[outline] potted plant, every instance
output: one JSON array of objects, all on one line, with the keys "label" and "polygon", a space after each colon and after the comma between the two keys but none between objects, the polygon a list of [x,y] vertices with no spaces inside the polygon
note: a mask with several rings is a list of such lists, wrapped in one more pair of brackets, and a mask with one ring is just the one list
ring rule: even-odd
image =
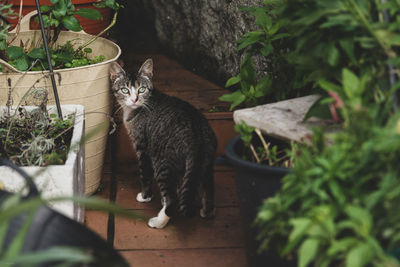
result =
[{"label": "potted plant", "polygon": [[[57,111],[55,106],[42,106],[26,106],[22,107],[8,106],[0,107],[0,135],[1,157],[9,158],[20,166],[29,175],[35,178],[35,182],[45,198],[53,198],[63,196],[83,196],[85,188],[84,161],[84,150],[82,142],[84,135],[84,107],[80,105],[62,105],[64,120],[57,119]],[[24,188],[25,182],[18,174],[8,167],[0,166],[0,182],[8,192],[17,192]],[[61,213],[82,223],[84,219],[84,212],[83,208],[71,202],[57,202],[50,205]]]},{"label": "potted plant", "polygon": [[266,253],[260,254],[257,252],[260,243],[256,241],[257,232],[253,227],[253,223],[256,217],[258,211],[258,207],[262,204],[264,199],[272,196],[281,188],[281,179],[290,172],[292,164],[292,159],[289,152],[290,144],[278,139],[263,135],[260,130],[249,126],[244,121],[240,124],[236,124],[235,129],[240,135],[232,139],[226,147],[225,154],[229,162],[234,168],[235,173],[234,177],[246,234],[246,247],[247,259],[249,266],[259,266],[260,263],[268,261],[280,266],[280,262],[279,257]]},{"label": "potted plant", "polygon": [[[80,104],[85,106],[86,131],[90,132],[100,125],[104,125],[103,130],[99,131],[98,136],[85,144],[86,158],[86,183],[85,190],[86,194],[91,194],[96,191],[100,183],[104,155],[108,133],[108,117],[112,108],[109,93],[109,85],[108,70],[109,64],[117,59],[121,52],[119,47],[114,43],[101,37],[70,31],[60,31],[58,37],[52,44],[52,59],[56,64],[63,63],[60,67],[54,66],[54,71],[57,83],[59,97],[62,104]],[[49,76],[45,79],[38,79],[47,72],[41,70],[19,71],[15,67],[32,68],[39,66],[45,66],[43,49],[40,44],[36,47],[37,42],[40,38],[40,31],[28,30],[31,13],[22,19],[19,33],[13,32],[8,35],[5,51],[13,62],[0,61],[4,71],[0,75],[1,86],[0,95],[7,95],[10,90],[14,101],[19,101],[29,88],[37,81],[36,86],[45,88],[50,92],[49,97],[50,104],[55,104]],[[119,8],[115,1],[107,1],[110,7]],[[51,13],[65,6],[48,7]],[[6,104],[6,97],[0,99],[0,104]],[[72,8],[70,1],[66,1],[66,8]],[[113,20],[108,28],[115,24],[116,12]],[[64,17],[71,16],[65,9]],[[56,52],[56,47],[62,47],[61,51]],[[32,67],[31,62],[39,63]],[[24,48],[20,48],[20,44],[24,44]],[[54,23],[59,26],[55,21],[48,24]],[[62,16],[57,19],[63,20]],[[89,54],[89,58],[84,57]],[[74,59],[75,55],[79,57]]]},{"label": "potted plant", "polygon": [[[89,34],[97,35],[109,25],[111,17],[111,8],[101,8],[95,5],[100,1],[94,0],[71,0],[71,3],[75,6],[77,14],[74,14],[74,16],[79,22],[85,32]],[[22,7],[22,16],[26,15],[32,11],[36,10],[36,2],[33,0],[24,0]],[[13,5],[12,9],[14,10],[14,13],[19,14],[20,6],[21,1],[17,0],[11,0],[7,2]],[[39,4],[48,6],[57,2],[48,0],[41,0]],[[16,26],[18,22],[18,18],[12,18],[14,19],[9,19],[12,29]],[[31,29],[39,29],[39,25],[31,21]],[[100,20],[96,19],[101,16]],[[62,1],[58,1],[59,3]]]}]

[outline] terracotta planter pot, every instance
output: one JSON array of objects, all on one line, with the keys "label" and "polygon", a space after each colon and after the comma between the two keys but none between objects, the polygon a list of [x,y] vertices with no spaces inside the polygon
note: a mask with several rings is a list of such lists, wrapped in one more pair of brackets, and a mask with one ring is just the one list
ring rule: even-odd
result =
[{"label": "terracotta planter pot", "polygon": [[[93,20],[85,18],[79,16],[75,16],[81,24],[84,31],[90,34],[96,35],[109,25],[111,16],[111,10],[108,8],[102,8],[100,9],[93,6],[92,4],[98,2],[95,0],[70,0],[75,5],[76,9],[83,8],[92,8],[98,10],[102,14],[103,18],[102,20]],[[35,0],[24,0],[23,5],[22,14],[23,16],[36,9],[36,5]],[[20,13],[19,12],[20,6],[20,0],[10,0],[9,3],[13,5],[13,9],[16,14]],[[31,29],[39,29],[39,24],[32,20],[31,19],[30,26]],[[17,23],[19,19],[10,19],[11,29],[13,29]],[[50,0],[41,0],[40,3],[42,5],[52,5]]]}]

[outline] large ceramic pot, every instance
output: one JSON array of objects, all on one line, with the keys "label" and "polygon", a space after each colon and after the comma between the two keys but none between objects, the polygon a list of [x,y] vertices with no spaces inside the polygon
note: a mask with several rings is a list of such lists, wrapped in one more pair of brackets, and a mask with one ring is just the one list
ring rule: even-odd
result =
[{"label": "large ceramic pot", "polygon": [[[106,60],[100,63],[76,68],[60,69],[54,71],[57,84],[58,93],[61,104],[82,104],[85,108],[85,132],[88,134],[96,132],[95,136],[86,142],[85,148],[86,158],[86,184],[85,188],[86,194],[91,194],[96,191],[100,183],[108,133],[109,117],[111,110],[111,104],[109,73],[109,67],[111,63],[117,60],[121,53],[119,46],[109,40],[99,37],[96,41],[89,45],[93,52],[93,55],[104,55]],[[55,104],[53,91],[48,71],[34,71],[24,72],[18,71],[5,63],[1,63],[3,68],[3,73],[0,73],[0,105],[5,105],[7,102],[7,95],[11,89],[13,104],[18,104],[19,102],[32,86],[46,88],[49,93],[49,104]],[[21,41],[25,44],[34,40],[40,36],[40,31],[29,30],[29,17],[35,13],[31,13],[25,16],[21,22],[21,31],[12,42],[18,45]],[[57,42],[59,44],[65,44],[67,40],[72,40],[75,47],[83,44],[88,40],[92,39],[92,35],[67,31],[62,31],[59,36]],[[9,38],[13,37],[16,33],[10,33]]]},{"label": "large ceramic pot", "polygon": [[[253,223],[258,211],[259,207],[265,199],[274,195],[281,188],[281,180],[285,175],[289,173],[290,169],[259,164],[242,159],[243,143],[240,136],[235,136],[228,144],[224,153],[232,166],[234,166],[235,173],[234,177],[240,203],[241,212],[245,228],[246,238],[247,259],[250,267],[267,266],[293,266],[293,263],[289,263],[281,259],[276,252],[257,253],[259,242],[256,241],[257,231],[253,226]],[[274,142],[283,143],[278,140],[273,140]]]}]

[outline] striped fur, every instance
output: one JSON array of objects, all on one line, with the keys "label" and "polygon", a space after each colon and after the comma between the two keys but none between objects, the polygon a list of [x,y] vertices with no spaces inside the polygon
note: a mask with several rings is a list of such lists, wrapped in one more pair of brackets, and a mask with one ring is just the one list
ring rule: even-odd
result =
[{"label": "striped fur", "polygon": [[[152,195],[151,186],[153,179],[158,183],[165,213],[161,212],[164,217],[171,217],[176,206],[186,216],[193,216],[195,212],[195,201],[200,188],[202,188],[203,195],[201,217],[210,217],[214,211],[214,197],[213,166],[217,143],[215,135],[203,115],[190,104],[179,99],[165,94],[155,89],[151,82],[153,65],[151,59],[145,62],[139,71],[136,79],[131,81],[118,64],[113,64],[110,73],[113,85],[112,89],[116,98],[123,109],[124,117],[124,123],[132,140],[138,156],[141,175],[142,192],[138,199],[151,199]],[[122,87],[131,90],[130,94],[120,92]],[[139,89],[144,86],[147,89]]]}]

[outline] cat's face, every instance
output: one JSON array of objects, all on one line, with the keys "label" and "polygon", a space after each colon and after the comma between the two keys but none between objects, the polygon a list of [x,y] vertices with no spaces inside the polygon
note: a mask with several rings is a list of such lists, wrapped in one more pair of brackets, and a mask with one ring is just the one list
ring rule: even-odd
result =
[{"label": "cat's face", "polygon": [[126,108],[135,109],[141,106],[146,105],[146,102],[151,95],[153,88],[152,82],[151,80],[152,76],[153,64],[151,59],[147,59],[142,65],[135,80],[131,80],[129,76],[125,72],[119,64],[115,63],[112,64],[110,70],[110,77],[112,85],[112,91],[118,102],[122,107]]}]

